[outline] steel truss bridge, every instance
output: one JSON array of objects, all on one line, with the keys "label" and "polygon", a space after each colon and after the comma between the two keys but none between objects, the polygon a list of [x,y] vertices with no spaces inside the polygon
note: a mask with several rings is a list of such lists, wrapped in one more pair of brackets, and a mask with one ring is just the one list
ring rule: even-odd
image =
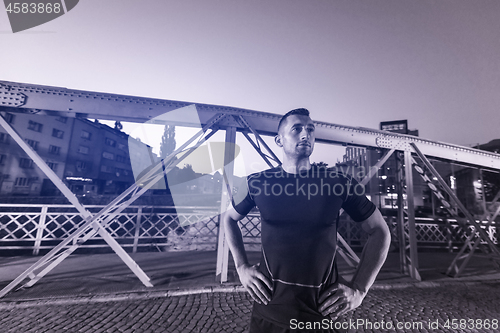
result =
[{"label": "steel truss bridge", "polygon": [[[195,105],[200,124],[189,119],[169,120],[168,125],[202,127],[199,132],[145,174],[109,204],[95,211],[85,208],[63,182],[5,119],[0,116],[0,124],[63,194],[75,209],[80,219],[77,228],[39,260],[0,291],[1,298],[18,286],[31,287],[84,243],[97,235],[104,240],[142,282],[146,287],[152,287],[150,279],[115,239],[116,235],[109,231],[109,227],[122,212],[126,212],[134,201],[163,178],[165,173],[172,169],[190,154],[183,153],[181,158],[174,158],[181,152],[193,152],[218,131],[225,131],[225,145],[221,207],[221,212],[228,206],[233,186],[233,161],[235,157],[236,132],[241,132],[270,167],[279,165],[280,161],[260,136],[274,136],[281,115],[231,107],[102,93],[4,81],[0,81],[0,111],[69,117],[86,118],[143,123],[174,110]],[[413,172],[417,172],[448,211],[459,222],[467,235],[465,243],[448,268],[447,274],[456,276],[461,273],[474,253],[480,249],[496,260],[500,260],[500,249],[492,242],[491,229],[497,227],[494,222],[500,211],[500,206],[487,212],[481,219],[474,217],[466,208],[432,165],[428,158],[435,158],[446,161],[498,172],[500,168],[500,154],[406,135],[366,128],[347,126],[316,121],[316,140],[321,143],[371,148],[376,148],[385,151],[384,155],[373,165],[361,183],[366,184],[392,155],[396,155],[398,185],[396,230],[400,253],[400,265],[402,273],[420,281],[413,195]],[[216,278],[221,282],[227,281],[229,252],[223,229],[219,223],[218,233]],[[360,259],[339,234],[339,254],[354,267]],[[491,204],[493,208],[500,197],[499,192]],[[407,198],[407,209],[403,204],[403,193]]]}]

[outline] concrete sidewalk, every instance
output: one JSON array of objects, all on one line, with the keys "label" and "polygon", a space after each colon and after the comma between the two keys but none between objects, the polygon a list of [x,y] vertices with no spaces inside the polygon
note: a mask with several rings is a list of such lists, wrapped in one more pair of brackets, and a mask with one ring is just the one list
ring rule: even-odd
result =
[{"label": "concrete sidewalk", "polygon": [[[178,333],[191,332],[216,333],[225,332],[230,333],[247,332],[252,306],[250,296],[242,289],[234,272],[234,266],[230,267],[229,282],[222,284],[215,282],[216,252],[178,252],[174,253],[139,253],[132,256],[152,280],[154,287],[146,288],[115,254],[75,255],[70,257],[31,288],[12,292],[0,300],[0,325],[2,333],[55,333],[77,332],[110,333],[128,332],[133,333]],[[335,324],[347,325],[349,332],[382,332],[497,332],[499,328],[500,312],[500,273],[489,259],[476,254],[461,278],[455,279],[443,274],[455,255],[446,253],[420,253],[419,258],[423,282],[415,282],[399,273],[398,253],[391,253],[375,284],[367,295],[360,307],[340,318]],[[39,258],[27,257],[0,258],[0,287],[4,287]],[[354,271],[341,262],[339,266],[341,272],[348,275]],[[248,253],[251,263],[257,262],[260,253]]]},{"label": "concrete sidewalk", "polygon": [[[242,291],[231,259],[229,270],[229,281],[221,285],[215,280],[216,253],[212,251],[202,252],[147,252],[132,254],[133,258],[151,279],[154,288],[146,288],[115,253],[73,255],[69,257],[32,287],[11,292],[0,300],[0,306],[13,302],[40,301],[51,301],[69,299],[85,301],[91,298],[150,297],[206,292]],[[445,272],[456,254],[439,252],[425,252],[419,254],[420,273],[422,277],[422,282],[413,281],[410,277],[402,275],[399,270],[399,253],[391,253],[380,273],[373,288],[387,289],[411,286],[433,286],[475,281],[500,281],[500,272],[489,258],[481,254],[475,254],[460,278],[446,277]],[[4,287],[41,257],[1,257],[0,262],[0,288]],[[339,262],[339,271],[348,277],[354,272],[341,258]],[[260,252],[249,252],[250,263],[258,263]]]}]

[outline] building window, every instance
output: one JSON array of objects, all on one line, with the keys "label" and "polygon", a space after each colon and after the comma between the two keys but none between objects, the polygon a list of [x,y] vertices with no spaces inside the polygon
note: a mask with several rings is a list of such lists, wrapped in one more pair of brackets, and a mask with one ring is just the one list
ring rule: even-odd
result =
[{"label": "building window", "polygon": [[7,155],[1,154],[0,155],[0,165],[4,165],[5,162],[7,158]]},{"label": "building window", "polygon": [[12,124],[14,123],[15,115],[10,113],[6,113],[4,117],[4,118],[8,123]]},{"label": "building window", "polygon": [[6,133],[0,133],[0,143],[4,143],[8,144],[9,142],[9,135]]},{"label": "building window", "polygon": [[126,163],[127,159],[125,156],[121,155],[116,155],[116,161],[122,163]]},{"label": "building window", "polygon": [[91,139],[91,134],[93,134],[87,131],[83,130],[82,130],[81,134],[81,138],[89,140]]},{"label": "building window", "polygon": [[52,136],[58,138],[62,139],[64,135],[64,131],[54,128],[52,134]]},{"label": "building window", "polygon": [[103,152],[102,155],[103,158],[111,160],[114,160],[114,154],[107,152]]},{"label": "building window", "polygon": [[128,176],[129,174],[128,170],[127,170],[120,168],[116,168],[115,171],[116,171],[116,175],[117,177],[124,176]]},{"label": "building window", "polygon": [[48,162],[47,163],[47,164],[51,170],[52,169],[55,173],[57,170],[58,163]]},{"label": "building window", "polygon": [[84,161],[77,161],[76,163],[76,167],[77,171],[83,171],[88,169],[89,167],[88,163]]},{"label": "building window", "polygon": [[109,146],[114,147],[116,146],[116,141],[110,138],[107,138],[106,136],[105,140],[105,144]]},{"label": "building window", "polygon": [[67,119],[69,118],[66,117],[60,116],[56,118],[56,120],[62,123],[67,123]]},{"label": "building window", "polygon": [[101,165],[101,169],[100,167],[101,172],[108,173],[112,173],[114,172],[114,168],[110,166],[105,165]]},{"label": "building window", "polygon": [[32,168],[33,166],[33,161],[31,159],[21,158],[19,161],[19,167],[24,168]]},{"label": "building window", "polygon": [[33,149],[34,150],[36,151],[38,148],[38,144],[39,142],[34,140],[28,139],[24,140],[26,141],[28,145],[30,145]]},{"label": "building window", "polygon": [[123,144],[119,143],[118,144],[118,149],[122,150],[126,152],[127,150],[127,146]]},{"label": "building window", "polygon": [[49,152],[50,154],[59,155],[60,153],[60,147],[51,145],[49,147]]},{"label": "building window", "polygon": [[83,146],[79,146],[78,149],[78,153],[85,154],[86,156],[89,152],[89,147]]},{"label": "building window", "polygon": [[32,130],[38,132],[42,132],[43,125],[41,123],[35,122],[31,120],[29,120],[28,127],[29,130]]},{"label": "building window", "polygon": [[30,180],[29,178],[21,177],[17,177],[15,181],[15,186],[22,187],[29,187],[30,185]]}]

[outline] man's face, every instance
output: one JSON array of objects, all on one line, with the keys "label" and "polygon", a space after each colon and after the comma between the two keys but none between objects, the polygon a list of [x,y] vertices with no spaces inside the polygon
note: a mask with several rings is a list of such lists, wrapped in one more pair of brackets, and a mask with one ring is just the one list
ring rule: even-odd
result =
[{"label": "man's face", "polygon": [[310,117],[302,115],[292,115],[287,117],[278,134],[275,139],[277,145],[283,148],[285,155],[292,157],[309,157],[314,149],[315,137],[315,127]]}]

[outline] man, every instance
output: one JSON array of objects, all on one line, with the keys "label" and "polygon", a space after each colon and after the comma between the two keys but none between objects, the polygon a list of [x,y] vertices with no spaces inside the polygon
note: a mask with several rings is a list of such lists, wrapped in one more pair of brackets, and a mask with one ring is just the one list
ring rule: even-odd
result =
[{"label": "man", "polygon": [[[386,223],[374,204],[367,199],[361,185],[350,177],[332,170],[311,165],[309,158],[314,148],[315,138],[315,127],[306,109],[295,109],[284,115],[279,124],[275,142],[283,151],[283,165],[251,175],[247,179],[248,192],[243,200],[237,202],[224,214],[223,221],[229,246],[233,256],[241,282],[255,301],[250,326],[250,332],[276,333],[297,332],[336,332],[334,324],[336,319],[359,306],[375,279],[386,258],[390,242],[390,234]],[[360,223],[369,236],[352,281],[348,282],[338,276],[335,259],[338,214],[342,207],[353,220]],[[240,229],[237,224],[254,206],[258,207],[261,215],[262,253],[260,264],[251,266],[248,262]]]}]

